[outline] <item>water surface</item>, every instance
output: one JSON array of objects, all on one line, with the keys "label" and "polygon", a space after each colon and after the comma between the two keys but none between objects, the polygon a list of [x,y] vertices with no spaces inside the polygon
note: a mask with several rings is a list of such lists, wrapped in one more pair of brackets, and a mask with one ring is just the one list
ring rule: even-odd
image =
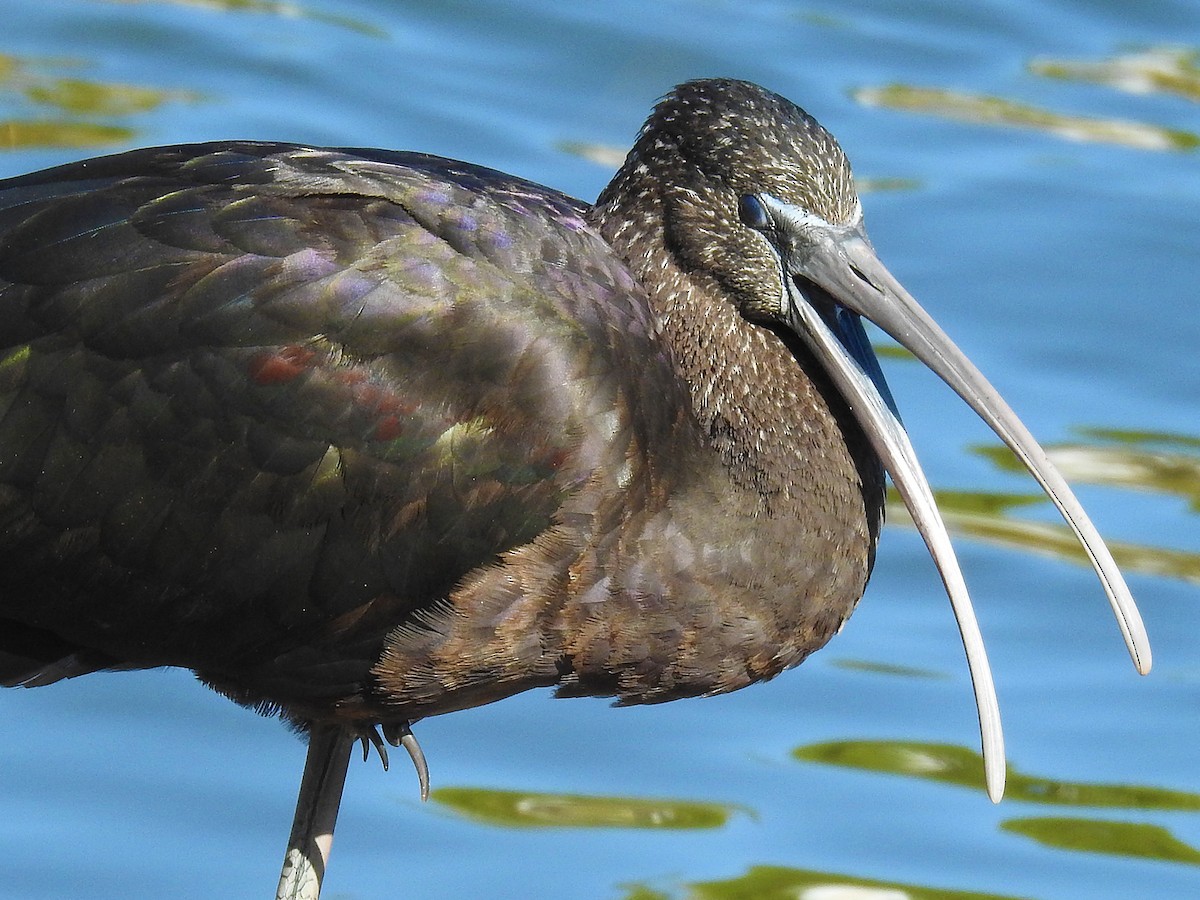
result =
[{"label": "water surface", "polygon": [[[866,598],[843,634],[794,673],[727,697],[618,711],[597,700],[559,702],[542,692],[419,724],[439,794],[422,806],[408,770],[352,765],[326,894],[331,897],[814,898],[830,883],[920,897],[1180,897],[1200,895],[1200,590],[1200,363],[1200,205],[1199,4],[1195,2],[784,2],[712,0],[596,4],[230,0],[8,4],[0,47],[0,176],[137,145],[238,137],[425,150],[506,169],[587,199],[596,196],[656,98],[684,78],[721,74],[753,79],[802,103],[838,135],[864,183],[869,227],[884,260],[998,386],[1061,461],[1128,570],[1155,645],[1155,673],[1145,680],[1133,674],[1095,578],[1061,539],[1053,513],[951,393],[910,360],[883,362],[931,481],[944,492],[996,672],[1012,768],[1009,799],[994,807],[981,791],[972,696],[952,616],[920,539],[893,514]],[[264,897],[274,886],[305,749],[294,736],[172,671],[98,676],[0,698],[0,897]]]}]

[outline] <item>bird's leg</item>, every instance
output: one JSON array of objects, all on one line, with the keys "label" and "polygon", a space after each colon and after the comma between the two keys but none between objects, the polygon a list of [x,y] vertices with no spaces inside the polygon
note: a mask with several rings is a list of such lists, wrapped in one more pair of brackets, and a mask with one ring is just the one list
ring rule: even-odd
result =
[{"label": "bird's leg", "polygon": [[328,861],[354,735],[339,726],[313,724],[309,732],[308,751],[292,829],[276,895],[277,900],[317,900]]}]

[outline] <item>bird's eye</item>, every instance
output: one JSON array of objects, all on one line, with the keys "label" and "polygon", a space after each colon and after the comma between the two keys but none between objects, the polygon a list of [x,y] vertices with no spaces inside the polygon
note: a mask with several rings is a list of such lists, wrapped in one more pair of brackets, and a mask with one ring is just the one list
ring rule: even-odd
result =
[{"label": "bird's eye", "polygon": [[758,196],[750,194],[740,196],[738,203],[738,211],[741,222],[752,229],[761,230],[768,228],[771,224],[771,219],[765,206]]}]

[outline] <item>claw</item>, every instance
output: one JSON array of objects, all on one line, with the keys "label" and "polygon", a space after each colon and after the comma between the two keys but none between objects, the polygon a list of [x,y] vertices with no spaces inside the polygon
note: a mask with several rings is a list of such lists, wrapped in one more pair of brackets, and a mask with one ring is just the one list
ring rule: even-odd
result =
[{"label": "claw", "polygon": [[415,768],[419,783],[420,796],[422,801],[427,801],[429,796],[430,788],[429,772],[425,756],[407,721],[399,723],[387,723],[383,725],[384,734],[388,742],[394,746],[401,746],[406,750]]},{"label": "claw", "polygon": [[375,725],[371,727],[359,735],[359,739],[362,745],[364,762],[368,761],[370,748],[374,747],[380,758],[384,772],[389,769],[389,759],[387,749]]}]

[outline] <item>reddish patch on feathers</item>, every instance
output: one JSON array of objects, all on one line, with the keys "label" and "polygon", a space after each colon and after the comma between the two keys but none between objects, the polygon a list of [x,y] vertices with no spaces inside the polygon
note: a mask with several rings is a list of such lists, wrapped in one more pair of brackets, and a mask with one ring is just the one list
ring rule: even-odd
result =
[{"label": "reddish patch on feathers", "polygon": [[254,383],[262,386],[288,383],[308,369],[315,355],[314,351],[295,345],[287,345],[255,356],[248,365],[247,370]]},{"label": "reddish patch on feathers", "polygon": [[373,439],[379,441],[389,441],[398,437],[402,430],[401,420],[396,415],[384,415],[376,423],[373,435]]},{"label": "reddish patch on feathers", "polygon": [[328,379],[343,390],[346,403],[364,417],[370,429],[367,440],[390,441],[400,436],[404,428],[404,419],[416,410],[416,406],[372,380],[370,371],[358,365],[330,367],[323,364],[325,359],[309,348],[297,345],[287,345],[268,350],[253,357],[247,365],[247,372],[253,383],[259,386],[287,385],[305,372],[319,370],[316,377]]}]

